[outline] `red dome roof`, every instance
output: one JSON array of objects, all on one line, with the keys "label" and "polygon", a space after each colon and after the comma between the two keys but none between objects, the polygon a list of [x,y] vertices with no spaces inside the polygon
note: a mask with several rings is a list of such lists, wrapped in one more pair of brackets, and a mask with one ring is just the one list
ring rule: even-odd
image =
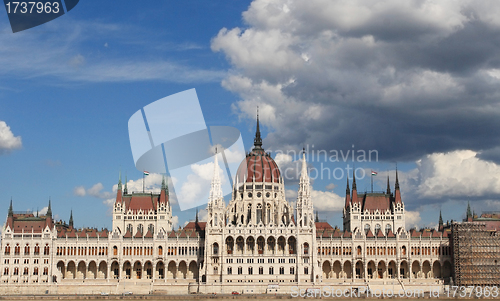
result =
[{"label": "red dome roof", "polygon": [[280,171],[278,166],[269,154],[265,153],[263,149],[255,149],[246,156],[246,158],[240,165],[237,172],[238,182],[270,182],[279,183],[280,179]]}]

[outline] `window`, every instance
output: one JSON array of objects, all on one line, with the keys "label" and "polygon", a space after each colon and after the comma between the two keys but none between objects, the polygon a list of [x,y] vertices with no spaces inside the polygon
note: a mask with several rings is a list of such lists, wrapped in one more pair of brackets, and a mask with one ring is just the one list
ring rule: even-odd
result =
[{"label": "window", "polygon": [[390,224],[387,224],[385,228],[386,236],[392,229],[392,228]]},{"label": "window", "polygon": [[152,233],[153,235],[154,233],[154,225],[153,224],[149,224],[148,229],[148,231]]},{"label": "window", "polygon": [[115,256],[119,255],[116,253],[118,253],[117,248],[117,246],[113,246],[113,255]]},{"label": "window", "polygon": [[251,275],[253,274],[253,267],[249,267],[248,270],[248,274]]},{"label": "window", "polygon": [[217,243],[214,243],[213,246],[213,253],[214,255],[218,255],[219,247]]},{"label": "window", "polygon": [[218,274],[218,267],[214,267],[213,272],[214,274]]},{"label": "window", "polygon": [[279,270],[279,274],[282,275],[284,274],[284,267],[280,267]]},{"label": "window", "polygon": [[273,267],[269,267],[269,274],[272,275],[274,274],[274,268]]},{"label": "window", "polygon": [[259,267],[259,275],[262,275],[263,273],[263,267]]},{"label": "window", "polygon": [[242,267],[238,267],[238,275],[241,275],[242,273]]},{"label": "window", "polygon": [[158,255],[161,256],[163,255],[163,250],[162,246],[159,246],[158,249]]},{"label": "window", "polygon": [[370,225],[368,224],[367,223],[364,227],[365,234],[369,233],[367,232],[370,231]]},{"label": "window", "polygon": [[44,275],[48,275],[48,267],[44,267],[43,274]]},{"label": "window", "polygon": [[143,225],[141,224],[140,223],[137,227],[137,232],[139,232],[142,236],[143,234]]},{"label": "window", "polygon": [[290,274],[295,274],[295,271],[294,267],[290,267]]},{"label": "window", "polygon": [[13,275],[19,275],[19,270],[16,266],[14,269],[14,271]]},{"label": "window", "polygon": [[232,267],[228,267],[227,270],[227,274],[230,275],[232,274]]},{"label": "window", "polygon": [[38,267],[35,267],[33,271],[33,275],[38,275]]},{"label": "window", "polygon": [[308,267],[304,267],[304,274],[307,275],[308,275]]},{"label": "window", "polygon": [[5,255],[10,255],[10,246],[8,243],[5,248]]},{"label": "window", "polygon": [[28,267],[25,267],[23,273],[23,275],[28,275],[29,274],[29,270]]},{"label": "window", "polygon": [[304,255],[307,255],[309,252],[309,247],[308,243],[304,243]]},{"label": "window", "polygon": [[16,254],[14,255],[19,255],[20,253],[20,248],[19,244],[16,244],[14,253]]},{"label": "window", "polygon": [[8,275],[9,273],[9,268],[6,267],[4,270],[4,275]]},{"label": "window", "polygon": [[24,251],[25,256],[26,255],[29,255],[30,253],[30,249],[29,244],[26,244]]}]

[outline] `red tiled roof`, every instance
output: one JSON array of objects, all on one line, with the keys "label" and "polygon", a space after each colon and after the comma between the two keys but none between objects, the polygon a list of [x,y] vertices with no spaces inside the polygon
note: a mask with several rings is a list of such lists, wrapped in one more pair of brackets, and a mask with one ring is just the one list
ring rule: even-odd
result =
[{"label": "red tiled roof", "polygon": [[148,231],[144,237],[147,238],[153,238],[153,235],[151,231],[149,229]]},{"label": "red tiled roof", "polygon": [[352,232],[350,232],[346,230],[343,234],[343,237],[346,238],[351,238],[352,236]]},{"label": "red tiled roof", "polygon": [[99,234],[100,237],[103,238],[108,238],[108,231],[105,229],[103,229]]},{"label": "red tiled roof", "polygon": [[439,231],[433,231],[432,233],[432,237],[435,238],[440,238],[441,236]]},{"label": "red tiled roof", "polygon": [[196,232],[197,231],[192,231],[189,237],[192,238],[197,238],[198,236]]},{"label": "red tiled roof", "polygon": [[418,238],[420,237],[420,233],[414,229],[411,229],[410,231],[412,239],[413,238]]},{"label": "red tiled roof", "polygon": [[379,210],[379,212],[385,212],[386,210],[390,210],[390,196],[386,194],[379,194],[369,193],[364,195],[362,203],[362,210],[363,212],[367,210],[372,213],[376,211],[377,210]]},{"label": "red tiled roof", "polygon": [[342,232],[340,230],[336,229],[333,234],[334,239],[335,238],[338,238],[342,236]]},{"label": "red tiled roof", "polygon": [[176,233],[175,235],[175,230],[173,230],[168,234],[168,238],[177,238]]},{"label": "red tiled roof", "polygon": [[423,230],[422,233],[422,237],[425,238],[423,237],[428,238],[432,236],[432,235],[431,231],[427,230]]},{"label": "red tiled roof", "polygon": [[385,237],[381,230],[379,229],[377,233],[377,238],[385,238]]},{"label": "red tiled roof", "polygon": [[187,238],[187,235],[185,231],[183,230],[179,236],[181,238]]},{"label": "red tiled roof", "polygon": [[317,232],[319,230],[333,230],[333,227],[327,222],[316,222],[315,224]]},{"label": "red tiled roof", "polygon": [[77,234],[74,229],[71,229],[71,231],[67,231],[66,234],[67,237],[70,238],[76,238],[77,236]]},{"label": "red tiled roof", "polygon": [[134,237],[135,238],[142,238],[143,237],[142,233],[138,230]]},{"label": "red tiled roof", "polygon": [[371,230],[368,230],[367,234],[366,235],[367,238],[374,238],[375,237],[373,233],[372,234]]},{"label": "red tiled roof", "polygon": [[146,194],[132,194],[131,196],[127,195],[122,198],[125,200],[125,207],[126,211],[131,210],[134,212],[141,210],[145,213],[149,212],[149,210],[156,210],[155,204],[156,203],[152,200],[158,197],[158,195]]},{"label": "red tiled roof", "polygon": [[189,222],[184,228],[184,230],[191,230],[204,231],[206,226],[206,222],[199,222],[197,223],[193,222]]},{"label": "red tiled roof", "polygon": [[390,237],[391,238],[395,238],[396,237],[394,233],[393,234],[392,230],[389,230],[387,234],[388,239]]},{"label": "red tiled roof", "polygon": [[127,230],[127,231],[123,237],[126,238],[132,238],[132,234],[131,231]]}]

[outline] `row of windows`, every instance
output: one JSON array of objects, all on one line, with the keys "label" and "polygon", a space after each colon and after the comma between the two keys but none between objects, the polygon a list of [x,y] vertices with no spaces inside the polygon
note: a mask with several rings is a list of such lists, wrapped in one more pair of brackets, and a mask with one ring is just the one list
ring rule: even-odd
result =
[{"label": "row of windows", "polygon": [[336,256],[343,255],[352,255],[352,251],[351,247],[318,247],[318,255],[338,255]]},{"label": "row of windows", "polygon": [[[40,255],[40,247],[38,243],[36,243],[36,244],[33,248],[33,255]],[[14,247],[14,255],[20,255],[21,247],[18,242]],[[30,255],[31,248],[29,244],[27,243],[24,247],[24,255]],[[9,245],[8,243],[5,247],[4,255],[10,255],[11,249],[10,243]],[[44,248],[44,255],[49,255],[50,248],[48,244],[46,244]]]},{"label": "row of windows", "polygon": [[[39,275],[39,269],[38,267],[34,267],[33,270],[32,275]],[[19,269],[20,268],[17,267],[13,268],[13,275],[19,275]],[[29,275],[29,269],[30,268],[26,267],[23,270],[23,274],[21,275]],[[48,267],[44,267],[43,270],[43,274],[41,275],[48,275]],[[4,271],[3,275],[9,275],[9,269],[7,266],[5,269],[4,267]]]},{"label": "row of windows", "polygon": [[[258,272],[259,276],[264,274],[264,270],[263,266],[258,268]],[[280,276],[285,274],[285,270],[284,266],[279,268],[279,272]],[[242,276],[243,272],[243,267],[238,267],[237,270],[237,274]],[[269,267],[268,272],[269,275],[274,275],[274,267]],[[295,267],[290,267],[289,272],[289,274],[294,275],[295,273]],[[253,275],[253,267],[248,267],[247,272],[248,270],[248,275]],[[232,272],[232,267],[228,267],[227,269],[227,273],[228,275],[232,275],[233,271]],[[214,274],[218,274],[218,267],[214,267]],[[304,267],[304,274],[308,274],[308,267]]]},{"label": "row of windows", "polygon": [[[167,247],[167,255],[177,255],[179,252],[179,255],[203,255],[203,248],[198,249],[198,247],[188,247]],[[153,247],[123,247],[123,255],[153,255]],[[161,256],[163,255],[163,247],[159,245],[158,249],[158,255]],[[117,246],[113,246],[113,255],[116,256],[118,255],[118,250]]]},{"label": "row of windows", "polygon": [[74,255],[83,256],[90,255],[94,255],[103,256],[108,255],[108,247],[57,247],[56,254],[57,256]]}]

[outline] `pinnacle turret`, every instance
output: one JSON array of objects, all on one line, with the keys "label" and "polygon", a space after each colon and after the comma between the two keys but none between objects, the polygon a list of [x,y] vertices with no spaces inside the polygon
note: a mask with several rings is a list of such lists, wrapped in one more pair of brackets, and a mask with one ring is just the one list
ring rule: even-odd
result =
[{"label": "pinnacle turret", "polygon": [[257,109],[257,121],[256,132],[254,140],[254,149],[262,149],[262,141],[259,124],[259,120],[258,107]]},{"label": "pinnacle turret", "polygon": [[50,198],[49,201],[49,202],[47,211],[46,216],[52,217],[51,202]]},{"label": "pinnacle turret", "polygon": [[13,210],[12,199],[11,199],[9,208],[8,212],[8,216],[11,217],[13,217]]},{"label": "pinnacle turret", "polygon": [[69,225],[70,228],[73,228],[74,226],[72,211],[72,209],[70,212]]},{"label": "pinnacle turret", "polygon": [[389,196],[391,193],[390,184],[390,180],[388,175],[387,180],[387,190],[386,192]]}]

